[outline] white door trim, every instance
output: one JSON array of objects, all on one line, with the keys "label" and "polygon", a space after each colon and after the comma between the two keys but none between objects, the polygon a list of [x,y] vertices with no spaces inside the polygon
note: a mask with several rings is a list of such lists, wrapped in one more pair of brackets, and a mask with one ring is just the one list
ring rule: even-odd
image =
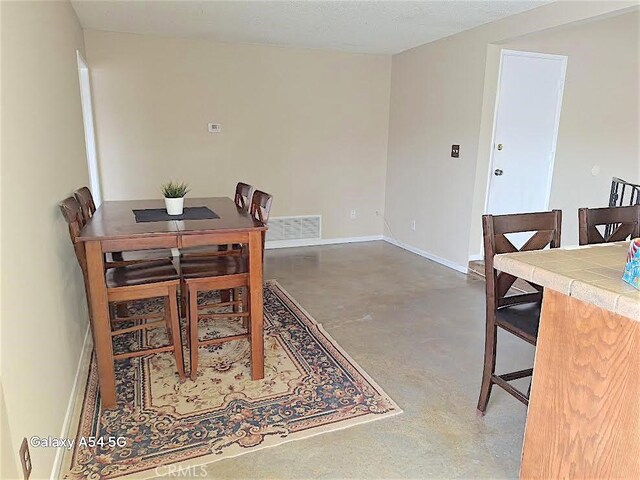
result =
[{"label": "white door trim", "polygon": [[81,54],[77,49],[77,56],[79,80],[83,119],[88,170],[91,191],[96,206],[100,205],[102,201],[100,178],[96,147],[91,94],[90,81],[88,66]]},{"label": "white door trim", "polygon": [[497,116],[500,98],[500,88],[502,77],[502,72],[503,60],[505,56],[516,56],[553,59],[560,60],[562,66],[561,79],[556,108],[556,116],[554,124],[554,130],[552,142],[553,147],[549,164],[549,171],[548,180],[546,188],[546,199],[545,204],[547,209],[549,208],[550,196],[555,160],[560,119],[560,115],[563,96],[566,73],[567,62],[568,56],[561,55],[501,49],[499,66],[498,79],[495,104],[494,109],[493,124],[490,148],[490,157],[485,195],[485,200],[483,212],[487,213],[491,185],[495,153],[495,136],[497,124]]}]

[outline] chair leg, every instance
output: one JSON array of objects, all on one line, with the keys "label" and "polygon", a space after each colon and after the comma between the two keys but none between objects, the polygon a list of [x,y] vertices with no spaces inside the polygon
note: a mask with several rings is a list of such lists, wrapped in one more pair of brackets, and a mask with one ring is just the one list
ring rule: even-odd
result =
[{"label": "chair leg", "polygon": [[[233,295],[232,297],[234,302],[238,302],[242,298],[241,296],[241,292],[240,288],[234,288],[233,291]],[[233,307],[233,312],[236,313],[240,312],[240,304],[234,304]]]},{"label": "chair leg", "polygon": [[187,319],[188,322],[188,302],[187,289],[186,284],[182,283],[180,289],[180,311],[181,317]]},{"label": "chair leg", "polygon": [[[245,286],[243,296],[242,311],[251,313],[250,304],[250,295],[249,288]],[[243,317],[242,322],[243,320],[243,326],[249,334],[251,331],[251,320],[250,315],[246,317]]]},{"label": "chair leg", "polygon": [[477,406],[478,415],[484,415],[486,411],[487,405],[490,397],[493,384],[491,377],[495,372],[497,333],[497,327],[493,323],[487,324],[487,328],[485,342],[484,365],[481,389]]},{"label": "chair leg", "polygon": [[186,335],[186,340],[187,346],[190,350],[191,341],[190,336],[189,310],[189,299],[187,287],[184,282],[181,286],[181,307],[182,309],[181,314],[185,321],[186,330],[187,334]]},{"label": "chair leg", "polygon": [[172,326],[171,319],[170,304],[170,300],[169,296],[168,296],[164,298],[164,302],[163,319],[165,323],[170,337],[172,336]]},{"label": "chair leg", "polygon": [[184,363],[182,346],[177,299],[177,291],[175,286],[171,286],[169,290],[168,307],[169,312],[168,316],[169,320],[168,323],[170,326],[169,331],[170,333],[179,376],[181,380],[185,379]]},{"label": "chair leg", "polygon": [[198,326],[197,289],[194,287],[193,291],[189,290],[188,294],[189,302],[189,323],[190,345],[190,376],[191,380],[195,380],[197,376],[198,358],[198,351],[199,347],[198,340]]}]

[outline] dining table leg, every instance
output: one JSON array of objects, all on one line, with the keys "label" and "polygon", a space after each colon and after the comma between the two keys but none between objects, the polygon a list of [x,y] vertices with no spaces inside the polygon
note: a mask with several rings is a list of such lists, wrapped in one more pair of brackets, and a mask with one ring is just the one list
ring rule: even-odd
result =
[{"label": "dining table leg", "polygon": [[264,349],[263,326],[263,249],[261,232],[258,231],[249,233],[249,269],[250,313],[251,329],[250,333],[251,337],[251,376],[253,380],[258,380],[264,378]]},{"label": "dining table leg", "polygon": [[98,374],[101,403],[104,408],[110,409],[116,407],[115,377],[108,302],[105,280],[103,254],[100,241],[85,241],[87,268],[87,273],[89,288],[92,327]]}]

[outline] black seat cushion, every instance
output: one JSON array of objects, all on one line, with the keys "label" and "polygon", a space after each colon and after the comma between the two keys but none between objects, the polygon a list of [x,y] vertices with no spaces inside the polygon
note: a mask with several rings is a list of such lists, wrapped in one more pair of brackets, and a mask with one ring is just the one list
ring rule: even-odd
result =
[{"label": "black seat cushion", "polygon": [[192,278],[213,277],[246,273],[249,271],[248,266],[248,258],[244,255],[221,255],[223,256],[184,258],[181,262],[181,270],[183,278]]},{"label": "black seat cushion", "polygon": [[150,250],[116,252],[106,254],[106,260],[107,264],[116,264],[111,266],[126,266],[124,264],[141,263],[158,260],[171,260],[172,256],[172,251],[169,249],[154,249]]},{"label": "black seat cushion", "polygon": [[222,255],[238,255],[242,253],[242,245],[202,245],[204,246],[191,247],[180,249],[181,257],[183,258],[202,257],[206,257]]},{"label": "black seat cushion", "polygon": [[530,303],[500,308],[496,313],[496,324],[502,328],[516,335],[534,345],[536,344],[540,317],[541,308],[539,303]]},{"label": "black seat cushion", "polygon": [[203,245],[201,246],[192,247],[184,248],[180,249],[180,253],[182,257],[193,255],[199,255],[203,256],[210,255],[214,255],[222,251],[221,245]]},{"label": "black seat cushion", "polygon": [[175,280],[179,280],[179,275],[175,268],[170,260],[160,260],[158,261],[135,264],[123,267],[111,268],[106,271],[106,282],[108,288],[113,288],[140,285]]}]

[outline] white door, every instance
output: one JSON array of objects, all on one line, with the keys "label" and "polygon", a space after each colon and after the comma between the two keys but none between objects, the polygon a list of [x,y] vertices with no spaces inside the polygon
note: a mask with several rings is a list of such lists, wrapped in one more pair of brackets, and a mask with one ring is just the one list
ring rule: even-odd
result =
[{"label": "white door", "polygon": [[102,199],[101,192],[99,169],[96,148],[91,96],[90,79],[88,67],[85,61],[79,51],[77,51],[77,57],[79,76],[81,101],[85,136],[85,141],[90,187],[96,208],[101,204]]},{"label": "white door", "polygon": [[490,166],[486,212],[494,214],[522,213],[548,210],[548,206],[567,59],[563,56],[502,50],[500,74],[495,117],[492,158]]}]

